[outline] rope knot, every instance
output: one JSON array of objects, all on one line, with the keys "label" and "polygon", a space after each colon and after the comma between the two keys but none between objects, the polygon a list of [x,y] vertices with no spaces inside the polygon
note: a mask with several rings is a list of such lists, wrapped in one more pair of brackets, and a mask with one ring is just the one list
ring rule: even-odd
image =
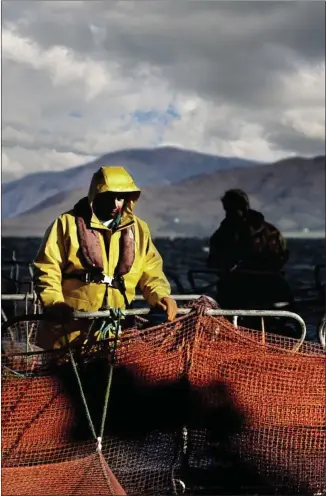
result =
[{"label": "rope knot", "polygon": [[99,453],[103,452],[102,451],[102,437],[97,437],[97,444],[96,451]]}]

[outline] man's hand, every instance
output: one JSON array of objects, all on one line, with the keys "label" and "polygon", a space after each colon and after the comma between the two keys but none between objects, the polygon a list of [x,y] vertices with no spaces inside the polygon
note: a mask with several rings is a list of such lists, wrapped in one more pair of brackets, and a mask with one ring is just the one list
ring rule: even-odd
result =
[{"label": "man's hand", "polygon": [[156,304],[162,309],[167,312],[168,320],[169,322],[173,321],[176,317],[178,308],[175,300],[169,297],[164,297]]},{"label": "man's hand", "polygon": [[59,302],[51,306],[44,308],[44,313],[47,319],[55,322],[61,324],[67,324],[72,321],[72,317],[73,315],[74,309],[67,304],[63,302]]}]

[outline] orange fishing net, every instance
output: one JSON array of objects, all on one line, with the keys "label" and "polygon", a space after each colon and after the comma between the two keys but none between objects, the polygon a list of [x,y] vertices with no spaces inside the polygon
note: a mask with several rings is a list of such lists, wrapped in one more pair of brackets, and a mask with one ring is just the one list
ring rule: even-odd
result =
[{"label": "orange fishing net", "polygon": [[[190,314],[172,323],[143,330],[136,327],[123,332],[118,345],[101,452],[97,452],[69,356],[59,352],[20,354],[8,353],[2,357],[2,495],[54,495],[181,494],[185,484],[187,492],[193,494],[323,494],[326,490],[326,418],[326,360],[320,345],[305,342],[298,352],[293,353],[297,340],[266,333],[266,342],[262,342],[262,334],[258,331],[235,327],[225,318]],[[102,344],[87,356],[74,352],[80,378],[96,433],[100,430],[105,392],[108,378],[110,358]],[[23,325],[10,331],[23,334]],[[35,328],[36,322],[28,324]]]}]

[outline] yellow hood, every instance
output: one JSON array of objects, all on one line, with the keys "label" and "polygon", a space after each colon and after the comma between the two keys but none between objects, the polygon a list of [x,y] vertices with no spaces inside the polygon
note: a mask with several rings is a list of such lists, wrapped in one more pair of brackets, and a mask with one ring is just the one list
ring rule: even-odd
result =
[{"label": "yellow hood", "polygon": [[103,224],[98,220],[93,211],[92,206],[94,199],[98,194],[106,192],[134,193],[123,210],[121,225],[121,227],[130,223],[133,219],[133,208],[141,193],[141,190],[136,185],[131,175],[121,166],[103,166],[93,175],[88,194],[89,204],[92,210],[91,226],[96,227],[101,226],[103,229]]}]

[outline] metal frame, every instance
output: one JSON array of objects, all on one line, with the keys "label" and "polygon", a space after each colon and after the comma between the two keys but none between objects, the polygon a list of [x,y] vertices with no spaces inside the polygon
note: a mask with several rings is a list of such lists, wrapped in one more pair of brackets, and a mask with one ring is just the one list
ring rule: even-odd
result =
[{"label": "metal frame", "polygon": [[180,280],[179,275],[178,273],[171,269],[167,268],[165,268],[164,272],[167,278],[173,281],[176,286],[178,293],[182,294],[186,294],[187,292]]},{"label": "metal frame", "polygon": [[326,351],[326,314],[324,314],[318,329],[318,336],[321,344],[324,350]]},{"label": "metal frame", "polygon": [[[30,289],[31,294],[34,290],[34,286],[33,275],[34,274],[33,267],[33,261],[25,261],[17,260],[15,250],[14,250],[12,254],[12,258],[8,260],[2,260],[2,266],[10,266],[10,276],[7,277],[7,279],[12,281],[16,286],[17,292],[20,284],[28,284]],[[20,267],[25,267],[29,274],[30,278],[26,281],[19,279],[19,271]],[[2,273],[2,277],[5,277]]]},{"label": "metal frame", "polygon": [[[196,274],[210,274],[218,276],[222,274],[222,271],[219,269],[204,268],[200,269],[192,269],[188,270],[187,275],[188,280],[189,284],[192,289],[192,290],[197,291],[198,289],[195,283],[194,276]],[[209,283],[206,287],[205,285],[203,289],[207,290],[216,286],[216,281]]]},{"label": "metal frame", "polygon": [[[285,350],[293,353],[298,351],[304,342],[306,335],[306,326],[304,320],[299,315],[292,312],[284,311],[262,310],[237,310],[209,309],[204,312],[204,315],[211,316],[230,316],[237,317],[241,316],[272,317],[281,317],[290,318],[299,322],[302,332],[300,338],[292,350]],[[44,314],[27,314],[12,318],[2,324],[3,331],[7,330],[13,325],[20,322],[26,322],[36,320],[45,320]],[[73,315],[74,319],[91,319],[102,318],[110,315],[110,310],[105,311],[85,312],[75,311]],[[124,315],[145,315],[150,312],[150,308],[140,308],[142,309],[124,310]],[[177,313],[180,315],[186,315],[194,311],[192,308],[180,308]],[[191,295],[194,296],[198,298],[198,295]],[[240,333],[242,331],[236,331]],[[263,343],[265,344],[264,338]]]}]

